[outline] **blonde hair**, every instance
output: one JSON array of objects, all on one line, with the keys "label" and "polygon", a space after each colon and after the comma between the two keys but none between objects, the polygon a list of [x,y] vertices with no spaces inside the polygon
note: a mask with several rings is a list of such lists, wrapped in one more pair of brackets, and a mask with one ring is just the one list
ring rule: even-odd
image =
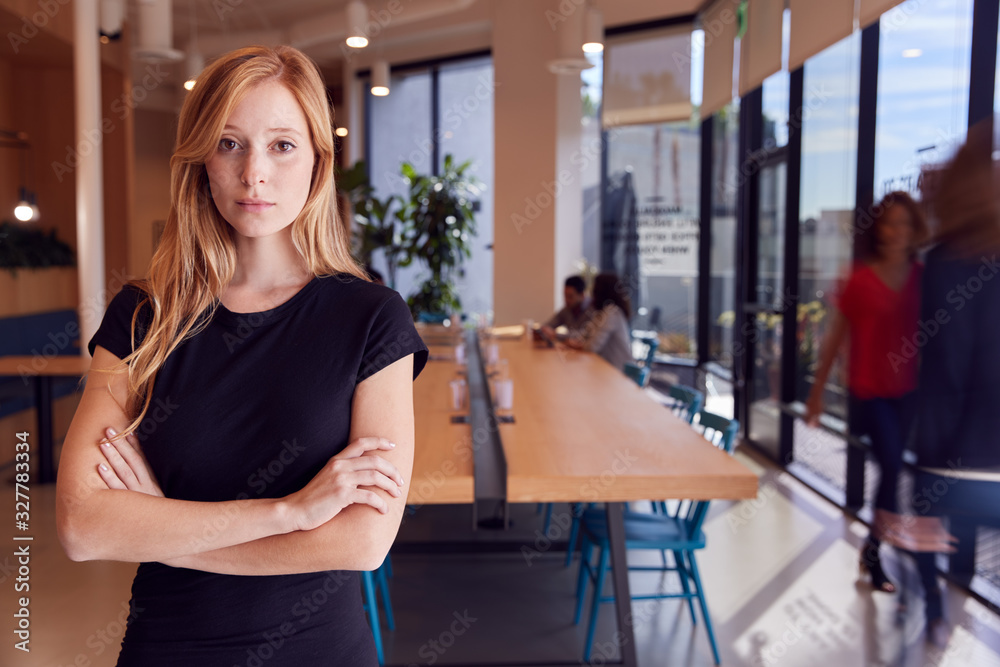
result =
[{"label": "blonde hair", "polygon": [[[171,158],[171,206],[159,245],[152,259],[148,279],[131,282],[145,292],[133,314],[131,328],[133,352],[121,362],[129,367],[126,413],[132,421],[122,436],[137,429],[150,406],[154,379],[167,358],[181,343],[205,329],[217,308],[220,294],[232,279],[236,266],[234,233],[211,199],[205,163],[215,152],[224,127],[233,110],[256,85],[276,80],[284,84],[294,95],[306,116],[315,157],[309,193],[305,205],[290,227],[294,244],[314,276],[346,274],[369,280],[350,253],[350,233],[335,208],[334,151],[331,107],[317,65],[300,51],[288,46],[267,47],[255,46],[233,51],[218,58],[203,71],[180,111],[175,152]],[[145,306],[152,312],[143,341],[135,348],[140,312]]]}]

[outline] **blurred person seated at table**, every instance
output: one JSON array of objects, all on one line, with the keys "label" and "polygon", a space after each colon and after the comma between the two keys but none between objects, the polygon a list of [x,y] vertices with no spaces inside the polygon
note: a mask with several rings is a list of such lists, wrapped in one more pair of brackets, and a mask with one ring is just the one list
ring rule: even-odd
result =
[{"label": "blurred person seated at table", "polygon": [[619,370],[623,370],[626,363],[633,361],[631,350],[631,340],[629,322],[631,315],[630,301],[624,285],[615,273],[602,273],[596,277],[592,292],[592,306],[593,312],[588,322],[580,332],[566,339],[565,344],[572,349],[584,350],[598,354]]},{"label": "blurred person seated at table", "polygon": [[581,332],[587,324],[593,314],[590,301],[586,296],[586,285],[582,276],[575,275],[567,278],[564,284],[564,296],[565,306],[551,317],[538,331],[538,335],[548,341],[553,341],[560,337],[555,330],[561,327],[566,327],[569,336]]}]

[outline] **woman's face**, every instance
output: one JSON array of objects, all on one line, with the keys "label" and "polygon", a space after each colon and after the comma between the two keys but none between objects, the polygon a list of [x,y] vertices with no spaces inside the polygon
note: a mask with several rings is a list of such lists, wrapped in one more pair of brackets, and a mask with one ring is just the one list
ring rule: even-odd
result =
[{"label": "woman's face", "polygon": [[261,84],[252,89],[233,111],[227,121],[214,153],[205,164],[214,202],[224,219],[243,237],[266,237],[287,228],[300,213],[308,197],[315,157],[305,114],[292,93],[283,83],[274,81]]},{"label": "woman's face", "polygon": [[909,250],[913,242],[913,227],[911,217],[905,206],[895,204],[890,207],[880,222],[877,228],[879,247],[882,252],[892,251]]}]

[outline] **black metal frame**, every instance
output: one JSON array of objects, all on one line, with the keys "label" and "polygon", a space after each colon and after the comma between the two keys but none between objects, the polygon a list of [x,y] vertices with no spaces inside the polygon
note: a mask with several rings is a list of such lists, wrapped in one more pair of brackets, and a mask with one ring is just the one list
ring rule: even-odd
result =
[{"label": "black metal frame", "polygon": [[[797,376],[799,371],[797,361],[797,341],[799,293],[800,251],[800,205],[802,121],[804,113],[804,67],[800,67],[789,74],[788,140],[786,151],[786,185],[783,272],[783,295],[781,383],[780,400],[784,406],[796,401]],[[784,466],[794,461],[794,418],[782,410],[780,418],[779,441],[779,458]]]},{"label": "black metal frame", "polygon": [[[426,69],[430,75],[431,87],[431,126],[430,130],[431,150],[431,175],[440,175],[440,118],[440,69],[442,65],[491,57],[493,52],[488,49],[432,59],[406,62],[392,66],[392,72],[396,73]],[[372,118],[370,90],[366,88],[364,92],[364,106],[363,111],[365,120],[364,157],[369,179],[372,155],[371,136]],[[360,79],[370,79],[371,69],[361,69],[356,72],[355,76]]]},{"label": "black metal frame", "polygon": [[734,413],[741,425],[744,439],[749,440],[749,392],[753,382],[753,356],[747,342],[756,325],[754,321],[756,314],[747,304],[756,303],[759,187],[759,166],[756,161],[762,144],[762,89],[759,87],[741,99],[739,117],[739,158],[737,204],[737,238],[736,297],[734,301],[733,354],[733,375]]},{"label": "black metal frame", "polygon": [[968,125],[970,127],[980,121],[992,118],[995,111],[994,106],[996,75],[998,24],[1000,20],[1000,0],[974,0],[971,52]]},{"label": "black metal frame", "polygon": [[[853,256],[856,262],[861,256],[864,240],[865,229],[874,201],[877,102],[878,92],[878,72],[880,29],[880,22],[876,21],[862,30],[860,59],[858,132],[856,164],[855,233],[853,239]],[[866,451],[849,445],[846,450],[846,475],[845,508],[857,512],[864,504]],[[856,417],[848,406],[848,423],[850,432],[857,432]]]},{"label": "black metal frame", "polygon": [[696,334],[697,362],[700,367],[710,362],[709,347],[712,235],[712,179],[714,136],[714,116],[702,120],[700,132],[700,150],[699,237],[697,289]]},{"label": "black metal frame", "polygon": [[639,32],[641,32],[688,24],[692,25],[696,22],[697,14],[687,14],[657,20],[605,28],[605,37],[612,37]]}]

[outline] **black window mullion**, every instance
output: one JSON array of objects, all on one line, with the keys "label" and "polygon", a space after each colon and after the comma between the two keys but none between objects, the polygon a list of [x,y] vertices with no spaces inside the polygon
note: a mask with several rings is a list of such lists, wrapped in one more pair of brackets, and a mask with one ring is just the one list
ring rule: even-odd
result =
[{"label": "black window mullion", "polygon": [[[871,227],[871,213],[874,202],[874,183],[880,28],[877,20],[862,31],[860,60],[858,136],[856,175],[856,194],[853,255],[855,260],[859,259],[864,234],[875,232]],[[849,443],[846,455],[846,479],[845,502],[846,507],[853,510],[859,510],[864,504],[865,451]],[[855,416],[848,407],[848,421],[852,425],[851,432],[855,432]]]},{"label": "black window mullion", "polygon": [[699,367],[710,361],[709,344],[711,281],[712,219],[712,186],[714,118],[711,116],[702,121],[700,131],[701,152],[700,161],[700,206],[697,308],[697,354]]},{"label": "black window mullion", "polygon": [[[783,281],[783,294],[779,302],[783,305],[782,327],[781,402],[786,405],[793,403],[797,398],[798,360],[797,331],[798,323],[797,316],[800,297],[798,286],[800,264],[799,249],[800,215],[801,150],[804,91],[804,68],[800,67],[790,73],[789,84],[788,142],[786,149],[786,184]],[[782,409],[779,446],[781,464],[787,465],[794,460],[794,417]]]}]

